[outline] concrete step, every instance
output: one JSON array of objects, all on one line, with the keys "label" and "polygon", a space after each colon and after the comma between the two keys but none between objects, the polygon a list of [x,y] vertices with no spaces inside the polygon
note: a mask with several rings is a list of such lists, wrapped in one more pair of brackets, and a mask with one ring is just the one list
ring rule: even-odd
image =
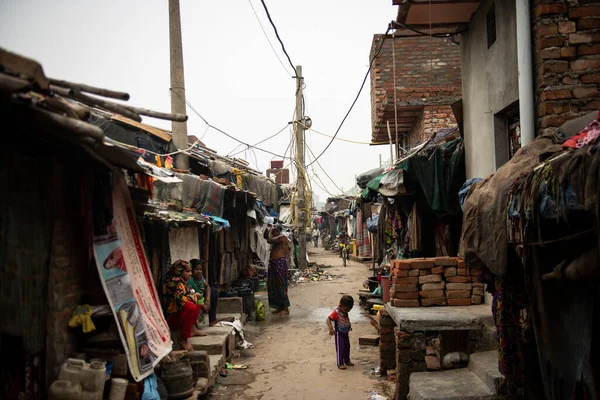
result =
[{"label": "concrete step", "polygon": [[198,336],[189,339],[195,351],[205,351],[210,355],[220,355],[224,357],[226,356],[226,350],[228,347],[228,340],[233,328],[227,326],[225,327],[212,327],[200,329],[202,332],[206,332],[208,336]]},{"label": "concrete step", "polygon": [[466,368],[435,372],[426,372],[414,373],[410,375],[409,388],[409,400],[415,400],[493,400],[497,399],[496,395],[490,389],[477,375]]},{"label": "concrete step", "polygon": [[479,379],[485,383],[491,391],[498,394],[503,383],[504,379],[498,368],[498,350],[493,350],[491,351],[483,352],[471,354],[469,361],[468,369],[479,377]]}]

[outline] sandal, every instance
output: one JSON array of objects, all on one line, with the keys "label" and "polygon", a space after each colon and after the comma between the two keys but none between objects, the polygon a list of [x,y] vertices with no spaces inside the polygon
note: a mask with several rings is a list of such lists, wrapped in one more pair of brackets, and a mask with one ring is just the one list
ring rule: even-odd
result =
[{"label": "sandal", "polygon": [[345,370],[348,368],[344,365],[342,365],[338,367],[340,370]]}]

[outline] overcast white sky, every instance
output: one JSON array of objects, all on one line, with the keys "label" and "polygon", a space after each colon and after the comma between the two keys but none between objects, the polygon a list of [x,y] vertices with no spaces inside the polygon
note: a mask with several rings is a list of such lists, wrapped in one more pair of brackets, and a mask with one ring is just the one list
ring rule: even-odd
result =
[{"label": "overcast white sky", "polygon": [[[0,46],[37,60],[42,64],[47,76],[128,92],[131,96],[129,104],[162,111],[170,111],[168,0],[147,0],[1,0],[0,5]],[[187,100],[212,124],[246,142],[255,143],[275,133],[291,121],[295,105],[295,84],[278,61],[262,31],[250,5],[251,1],[277,52],[290,70],[259,0],[216,1],[181,0],[183,43]],[[303,66],[306,88],[307,114],[313,119],[313,129],[333,135],[350,105],[366,72],[373,33],[383,33],[397,11],[390,0],[265,0],[293,62]],[[355,175],[379,166],[379,153],[387,160],[388,147],[351,144],[336,140],[319,162],[340,187],[346,190],[353,186]],[[338,136],[368,143],[371,132],[369,80],[358,102]],[[202,141],[221,154],[228,154],[238,143],[210,129]],[[259,146],[278,154],[284,154],[291,134],[287,131]],[[206,125],[189,109],[188,133],[201,137]],[[318,155],[328,142],[328,138],[307,132],[307,145]],[[256,150],[258,169],[264,172],[273,156]],[[317,166],[316,172],[331,193],[340,192]],[[144,122],[170,130],[170,122],[144,118]],[[250,152],[239,154],[256,167],[255,155]],[[327,194],[313,184],[315,191],[323,202]]]}]

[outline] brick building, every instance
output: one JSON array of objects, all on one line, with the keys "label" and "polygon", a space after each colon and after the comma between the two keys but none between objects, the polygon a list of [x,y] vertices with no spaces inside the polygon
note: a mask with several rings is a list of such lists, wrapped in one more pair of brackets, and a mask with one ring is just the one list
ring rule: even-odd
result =
[{"label": "brick building", "polygon": [[[372,143],[385,144],[391,143],[388,133],[388,123],[392,142],[405,149],[411,148],[427,139],[433,134],[445,128],[457,127],[451,105],[461,98],[461,80],[460,47],[448,39],[413,37],[415,38],[402,38],[391,35],[374,35],[370,58],[375,57],[371,74]],[[399,138],[396,144],[396,131]]]}]

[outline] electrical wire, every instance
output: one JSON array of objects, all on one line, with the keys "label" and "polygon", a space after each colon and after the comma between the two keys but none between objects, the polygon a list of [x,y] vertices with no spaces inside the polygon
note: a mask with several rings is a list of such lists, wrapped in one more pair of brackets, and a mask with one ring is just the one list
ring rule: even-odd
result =
[{"label": "electrical wire", "polygon": [[369,67],[367,71],[357,94],[348,111],[342,120],[340,124],[327,146],[323,150],[308,166],[312,165],[315,162],[326,152],[333,142],[337,136],[345,122],[355,105],[358,100],[368,78],[374,62],[376,58],[380,53],[382,48],[385,41],[385,37],[389,32],[391,30],[391,26],[388,26],[388,28],[383,36],[379,47],[373,56],[370,62]]},{"label": "electrical wire", "polygon": [[[289,125],[291,123],[289,123],[276,133],[254,144],[253,146],[256,146],[265,142],[275,137],[285,130]],[[229,155],[227,156],[234,156],[244,151],[245,150],[242,150],[236,153],[232,154],[232,152],[236,150],[240,145],[239,145],[227,154]]]},{"label": "electrical wire", "polygon": [[457,35],[461,34],[467,31],[467,28],[456,32],[451,33],[433,34],[418,30],[413,28],[408,25],[401,23],[397,21],[392,21],[391,24],[394,30],[398,27],[417,33],[422,36],[428,36],[436,38],[448,38]]},{"label": "electrical wire", "polygon": [[[307,145],[307,149],[312,156],[313,157],[313,161],[309,166],[316,162],[317,164],[337,189],[342,193],[343,193],[343,191],[335,182],[329,175],[326,171],[321,165],[318,160],[319,159],[316,159],[314,154],[312,150]],[[314,171],[314,166],[313,169]]]},{"label": "electrical wire", "polygon": [[296,73],[296,68],[292,62],[283,42],[280,37],[277,29],[271,17],[270,13],[264,0],[261,0],[261,2],[269,20],[269,21],[273,28],[276,36],[282,47],[282,49],[287,58],[294,73]]},{"label": "electrical wire", "polygon": [[172,91],[174,93],[184,100],[187,106],[209,127],[219,132],[233,140],[241,144],[269,154],[273,155],[277,157],[285,158],[285,157],[265,149],[255,146],[249,144],[240,140],[226,132],[215,126],[211,124],[198,112],[188,100],[183,98],[179,93]]},{"label": "electrical wire", "polygon": [[271,41],[268,36],[266,31],[260,20],[256,11],[252,3],[252,0],[248,0],[256,18],[270,46],[277,58],[279,62],[289,76],[293,78],[292,74],[290,74],[285,65],[277,53]]}]

